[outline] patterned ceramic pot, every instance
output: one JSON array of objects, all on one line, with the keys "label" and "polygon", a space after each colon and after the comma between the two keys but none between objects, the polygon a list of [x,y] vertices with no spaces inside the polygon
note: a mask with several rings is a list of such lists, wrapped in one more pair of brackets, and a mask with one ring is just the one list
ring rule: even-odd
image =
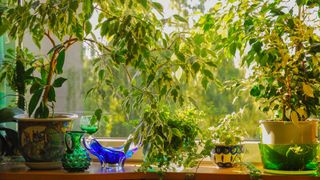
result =
[{"label": "patterned ceramic pot", "polygon": [[71,124],[72,120],[76,119],[78,116],[74,114],[55,114],[55,117],[51,118],[30,118],[26,115],[18,115],[14,117],[18,120],[19,148],[21,153],[25,160],[28,167],[32,169],[57,169],[62,167],[61,160],[65,151],[65,142],[64,138],[66,131],[71,129]]},{"label": "patterned ceramic pot", "polygon": [[211,157],[214,163],[220,167],[225,168],[232,167],[236,165],[237,163],[241,162],[244,151],[244,149],[243,145],[233,145],[229,146],[221,145],[216,145],[214,149],[213,149],[211,153]]}]

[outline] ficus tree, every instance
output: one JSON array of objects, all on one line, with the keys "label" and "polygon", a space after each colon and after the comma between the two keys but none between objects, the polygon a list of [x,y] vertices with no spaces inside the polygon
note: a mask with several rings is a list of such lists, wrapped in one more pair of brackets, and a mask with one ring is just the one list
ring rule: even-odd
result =
[{"label": "ficus tree", "polygon": [[[186,155],[191,146],[194,150],[201,146],[210,145],[211,140],[188,144],[188,137],[183,135],[187,130],[183,128],[191,128],[194,133],[193,139],[198,136],[203,138],[194,120],[186,126],[177,125],[187,119],[177,118],[175,110],[170,110],[163,108],[164,104],[168,104],[170,108],[177,108],[189,103],[196,103],[196,97],[190,97],[186,95],[185,90],[190,82],[200,82],[205,89],[209,82],[215,80],[213,72],[218,62],[213,58],[214,54],[202,36],[202,30],[198,27],[166,33],[164,27],[167,22],[188,25],[188,21],[180,15],[175,15],[169,19],[162,19],[163,7],[158,2],[134,0],[130,1],[112,0],[104,1],[97,1],[96,9],[99,15],[97,28],[100,28],[100,34],[104,41],[104,45],[99,47],[94,61],[98,85],[89,90],[90,94],[100,93],[102,83],[110,86],[115,96],[122,99],[123,106],[128,117],[134,115],[139,117],[140,121],[132,135],[128,140],[125,149],[129,147],[130,143],[141,144],[147,159],[142,166],[142,170],[146,170],[152,165],[156,165],[162,170],[169,170],[171,162],[187,167],[195,164],[196,159],[209,155],[210,147],[200,154],[195,153],[191,158],[180,158],[176,152]],[[175,142],[170,138],[170,134],[182,142],[177,146],[173,145]],[[173,149],[166,151],[165,144],[171,144]],[[158,159],[161,155],[165,159]]]},{"label": "ficus tree", "polygon": [[266,112],[272,111],[277,119],[290,120],[294,123],[305,120],[318,112],[320,103],[319,98],[320,77],[319,42],[320,38],[318,30],[320,25],[319,10],[320,5],[318,1],[307,0],[267,1],[238,1],[231,0],[227,1],[219,1],[211,13],[208,14],[204,17],[208,20],[203,23],[203,27],[210,27],[207,31],[208,36],[216,37],[217,47],[216,51],[222,56],[241,59],[242,64],[250,68],[252,72],[249,78],[243,85],[250,88],[250,94],[256,98],[260,104],[260,109]]}]

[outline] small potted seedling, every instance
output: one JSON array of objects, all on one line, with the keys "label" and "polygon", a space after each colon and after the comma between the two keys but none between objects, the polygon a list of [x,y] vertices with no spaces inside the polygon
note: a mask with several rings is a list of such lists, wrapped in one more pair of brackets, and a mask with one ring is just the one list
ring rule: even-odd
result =
[{"label": "small potted seedling", "polygon": [[212,131],[212,137],[214,141],[215,146],[211,153],[211,157],[216,165],[224,168],[229,167],[233,167],[241,161],[243,156],[244,148],[242,143],[244,138],[247,135],[246,131],[239,126],[239,121],[241,117],[242,112],[241,112],[229,114],[220,120],[217,126],[208,128]]}]

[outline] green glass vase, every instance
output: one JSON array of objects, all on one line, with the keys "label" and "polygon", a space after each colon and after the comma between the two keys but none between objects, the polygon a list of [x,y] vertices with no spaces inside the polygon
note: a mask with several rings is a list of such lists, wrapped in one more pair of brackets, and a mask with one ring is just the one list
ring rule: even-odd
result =
[{"label": "green glass vase", "polygon": [[65,141],[67,149],[65,154],[64,155],[62,160],[62,164],[65,170],[72,172],[82,171],[87,170],[90,165],[91,160],[89,155],[86,150],[82,147],[81,143],[81,139],[83,136],[85,132],[81,131],[68,131],[65,136]]}]

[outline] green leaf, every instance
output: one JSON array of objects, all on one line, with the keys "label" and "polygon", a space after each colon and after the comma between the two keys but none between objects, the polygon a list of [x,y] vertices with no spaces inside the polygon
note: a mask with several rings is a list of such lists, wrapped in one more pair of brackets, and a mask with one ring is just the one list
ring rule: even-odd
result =
[{"label": "green leaf", "polygon": [[83,11],[85,14],[85,18],[88,19],[92,16],[94,8],[93,9],[93,4],[92,0],[84,0],[83,7]]},{"label": "green leaf", "polygon": [[48,101],[51,102],[55,102],[56,101],[55,97],[56,97],[55,91],[53,86],[50,86],[50,88],[48,94]]},{"label": "green leaf", "polygon": [[43,83],[46,84],[47,80],[47,76],[48,74],[46,70],[47,69],[43,69],[46,67],[42,67],[40,73],[41,71],[41,78]]},{"label": "green leaf", "polygon": [[35,118],[47,118],[49,115],[49,108],[42,102],[41,102],[39,107],[37,109],[35,113]]},{"label": "green leaf", "polygon": [[179,52],[175,52],[175,53],[177,57],[180,61],[185,62],[185,58],[184,54]]},{"label": "green leaf", "polygon": [[35,109],[38,104],[43,91],[43,89],[38,89],[40,90],[36,90],[32,96],[30,100],[28,108],[28,113],[30,117],[33,113]]},{"label": "green leaf", "polygon": [[92,29],[92,23],[91,25],[90,21],[86,21],[85,26],[85,31],[86,35],[90,34]]},{"label": "green leaf", "polygon": [[252,96],[257,97],[260,95],[260,90],[259,86],[255,86],[251,89],[250,93]]},{"label": "green leaf", "polygon": [[63,72],[63,67],[65,59],[65,49],[64,49],[62,50],[61,50],[57,58],[57,62],[56,69],[58,74],[62,74]]},{"label": "green leaf", "polygon": [[55,80],[53,84],[53,87],[61,87],[62,85],[67,79],[63,78],[64,77],[60,77],[56,79]]},{"label": "green leaf", "polygon": [[97,111],[96,109],[94,114],[98,121],[100,121],[102,116],[102,110],[101,109],[97,109]]},{"label": "green leaf", "polygon": [[260,52],[262,48],[262,43],[258,41],[259,42],[257,42],[253,44],[253,48],[256,53],[260,53]]},{"label": "green leaf", "polygon": [[193,63],[191,69],[192,67],[192,69],[195,73],[199,72],[200,68],[200,64],[198,62],[194,62],[196,63]]},{"label": "green leaf", "polygon": [[156,2],[152,2],[153,7],[154,7],[161,15],[163,11],[163,7],[160,3]]},{"label": "green leaf", "polygon": [[7,30],[9,26],[9,25],[5,19],[3,20],[0,19],[0,36],[2,36]]},{"label": "green leaf", "polygon": [[188,21],[184,18],[181,16],[177,14],[173,15],[174,18],[175,19],[181,22],[188,23]]},{"label": "green leaf", "polygon": [[41,88],[41,85],[36,81],[34,81],[30,89],[30,94],[34,94],[33,93]]},{"label": "green leaf", "polygon": [[150,74],[147,79],[147,87],[149,87],[152,82],[153,81],[155,77],[154,74]]},{"label": "green leaf", "polygon": [[147,3],[149,2],[146,0],[139,0],[138,2],[145,8],[149,7],[148,6]]},{"label": "green leaf", "polygon": [[212,80],[214,79],[212,72],[206,69],[202,69],[204,70],[202,71],[205,76]]},{"label": "green leaf", "polygon": [[203,88],[206,89],[207,89],[209,81],[208,80],[206,77],[203,77],[201,83]]},{"label": "green leaf", "polygon": [[235,56],[236,51],[237,47],[237,43],[235,42],[234,42],[230,45],[229,50],[231,55],[234,56]]},{"label": "green leaf", "polygon": [[102,82],[105,76],[105,71],[104,70],[100,70],[98,74],[100,82],[101,80]]},{"label": "green leaf", "polygon": [[172,131],[173,135],[177,136],[181,138],[183,136],[181,132],[180,133],[179,129],[175,128],[172,128]]},{"label": "green leaf", "polygon": [[211,61],[208,61],[204,63],[206,63],[206,64],[212,67],[217,67],[217,65]]},{"label": "green leaf", "polygon": [[176,102],[178,96],[178,92],[177,89],[172,89],[171,91],[171,95],[172,95],[175,102]]},{"label": "green leaf", "polygon": [[100,29],[100,33],[101,37],[104,37],[109,31],[109,26],[110,22],[111,21],[107,20],[103,22]]}]

